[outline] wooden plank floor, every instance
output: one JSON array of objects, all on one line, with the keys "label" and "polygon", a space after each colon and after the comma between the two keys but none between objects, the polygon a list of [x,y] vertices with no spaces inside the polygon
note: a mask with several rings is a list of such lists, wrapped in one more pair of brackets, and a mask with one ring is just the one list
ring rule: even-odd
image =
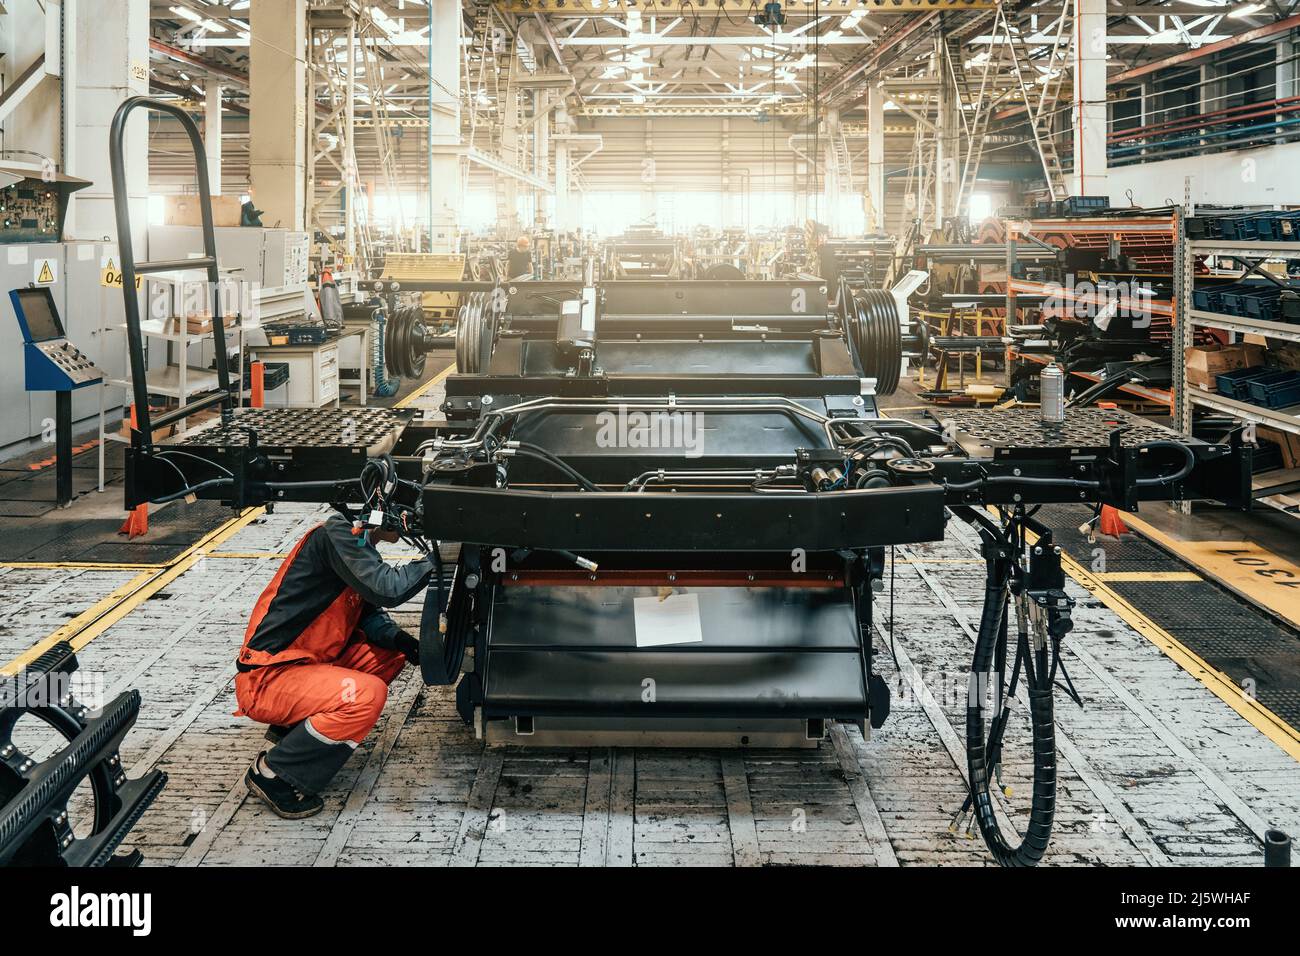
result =
[{"label": "wooden plank floor", "polygon": [[[245,795],[241,774],[263,744],[261,727],[233,715],[233,658],[251,607],[288,547],[321,517],[317,509],[293,505],[256,519],[81,650],[82,676],[108,695],[137,686],[145,703],[123,754],[133,775],[156,765],[169,773],[169,784],[132,836],[150,864],[481,865],[988,865],[983,842],[949,827],[963,800],[965,674],[983,586],[972,534],[954,521],[944,542],[898,550],[895,586],[894,664],[888,641],[888,590],[878,606],[880,669],[894,689],[893,715],[870,741],[841,726],[816,751],[732,751],[484,748],[458,719],[450,690],[425,688],[410,670],[393,685],[383,719],[328,791],[326,812],[308,821],[281,821]],[[1080,587],[1071,585],[1079,606],[1066,664],[1086,706],[1081,710],[1058,695],[1060,790],[1050,864],[1259,864],[1262,828],[1300,832],[1300,765]],[[8,653],[41,636],[19,610],[47,625],[128,580],[132,572],[15,571],[0,575],[8,616]],[[1023,825],[1029,764],[1019,749],[1004,768],[1012,818]]]}]

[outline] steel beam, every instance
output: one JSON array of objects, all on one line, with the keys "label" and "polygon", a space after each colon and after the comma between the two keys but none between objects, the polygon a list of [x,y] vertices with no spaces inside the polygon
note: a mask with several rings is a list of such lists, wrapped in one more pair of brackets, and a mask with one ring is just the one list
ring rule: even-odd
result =
[{"label": "steel beam", "polygon": [[1177,54],[1173,56],[1150,62],[1125,71],[1110,78],[1112,84],[1138,78],[1169,67],[1199,60],[1234,46],[1255,40],[1262,39],[1300,27],[1300,14],[1296,14],[1228,38]]},{"label": "steel beam", "polygon": [[[992,10],[998,6],[998,0],[865,0],[860,4],[855,0],[828,0],[817,7],[810,5],[783,4],[782,10],[788,18],[809,18],[837,13],[847,13],[855,7],[864,8],[873,14],[907,14],[921,12]],[[542,14],[552,18],[571,18],[617,16],[623,13],[623,5],[609,0],[500,0],[495,6],[503,12],[518,16]],[[694,17],[721,16],[752,18],[760,7],[752,0],[703,0],[698,4],[683,0],[660,0],[651,6],[641,7],[643,13],[661,17],[684,16]]]}]

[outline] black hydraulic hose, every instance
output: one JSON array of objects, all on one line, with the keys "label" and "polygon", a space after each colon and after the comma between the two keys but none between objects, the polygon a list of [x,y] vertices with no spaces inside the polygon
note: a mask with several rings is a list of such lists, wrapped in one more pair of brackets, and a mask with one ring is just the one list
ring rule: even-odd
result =
[{"label": "black hydraulic hose", "polygon": [[1173,441],[1154,441],[1141,446],[1146,450],[1161,448],[1169,448],[1179,451],[1184,457],[1184,465],[1174,474],[1152,478],[1138,479],[1135,483],[1138,487],[1144,487],[1165,484],[1176,481],[1180,481],[1190,475],[1196,464],[1196,457],[1187,445]]},{"label": "black hydraulic hose", "polygon": [[150,503],[161,504],[189,496],[211,488],[233,486],[236,482],[231,478],[213,478],[160,497],[149,499]]},{"label": "black hydraulic hose", "polygon": [[[1001,866],[1034,866],[1042,859],[1049,844],[1055,808],[1056,782],[1056,757],[1052,683],[1047,669],[1028,666],[1032,656],[1023,645],[1020,649],[1026,660],[1025,672],[1033,742],[1034,778],[1028,827],[1018,846],[1009,845],[996,818],[990,789],[993,762],[984,728],[983,693],[978,692],[982,676],[1001,681],[1001,675],[992,673],[998,640],[1007,613],[1011,570],[1011,559],[997,556],[990,546],[984,601],[972,664],[972,688],[968,697],[966,730],[969,782],[975,819],[990,851]],[[981,536],[989,546],[1007,544],[1006,539],[981,526]]]},{"label": "black hydraulic hose", "polygon": [[1101,482],[1087,480],[1005,475],[984,477],[961,483],[944,482],[944,489],[949,490],[961,491],[972,490],[986,485],[1005,484],[1016,484],[1085,489],[1101,489]]},{"label": "black hydraulic hose", "polygon": [[518,454],[536,459],[552,465],[573,479],[580,487],[589,492],[601,492],[600,488],[561,459],[539,446],[524,442],[516,442],[513,450]]}]

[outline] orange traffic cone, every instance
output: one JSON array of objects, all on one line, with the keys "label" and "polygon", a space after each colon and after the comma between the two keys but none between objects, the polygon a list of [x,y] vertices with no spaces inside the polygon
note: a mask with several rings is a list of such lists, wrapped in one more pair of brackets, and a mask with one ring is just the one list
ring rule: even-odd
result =
[{"label": "orange traffic cone", "polygon": [[[144,503],[129,511],[126,519],[117,532],[128,535],[128,540],[146,534],[148,530],[148,504]],[[133,403],[130,407],[130,425],[133,430],[138,426],[136,408]]]},{"label": "orange traffic cone", "polygon": [[1117,538],[1130,531],[1122,519],[1118,510],[1111,506],[1103,505],[1100,512],[1099,527],[1100,533]]}]

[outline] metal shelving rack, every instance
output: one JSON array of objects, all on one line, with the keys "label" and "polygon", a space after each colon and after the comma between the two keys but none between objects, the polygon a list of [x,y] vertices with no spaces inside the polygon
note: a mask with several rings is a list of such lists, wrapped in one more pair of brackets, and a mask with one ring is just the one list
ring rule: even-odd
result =
[{"label": "metal shelving rack", "polygon": [[[1031,249],[1052,248],[1034,235],[1064,232],[1112,237],[1122,234],[1166,234],[1172,229],[1175,236],[1175,253],[1173,258],[1174,288],[1179,290],[1183,257],[1177,253],[1183,234],[1182,210],[1177,208],[1171,216],[1146,214],[1132,219],[1109,218],[1054,220],[1030,220],[1008,229],[1005,245],[1005,260],[1007,275],[1005,306],[1009,324],[1019,308],[1017,298],[1021,295],[1058,297],[1065,301],[1082,304],[1101,304],[1096,297],[1074,292],[1057,285],[1012,278],[1014,267],[1021,257],[1021,251],[1027,239]],[[1178,393],[1133,383],[1125,383],[1118,388],[1119,392],[1142,401],[1176,410]],[[1173,301],[1151,299],[1140,304],[1150,315],[1170,318],[1174,329],[1174,342],[1180,341],[1178,312],[1181,297],[1176,294]],[[1046,364],[1046,360],[1036,355],[1016,352],[1008,347],[1008,357]],[[1095,383],[1102,380],[1099,376],[1075,371],[1074,375]],[[1179,362],[1174,362],[1173,375],[1176,382],[1182,374]],[[1120,306],[1132,307],[1136,304],[1128,299],[1120,299]]]},{"label": "metal shelving rack", "polygon": [[[1184,357],[1197,328],[1217,329],[1238,334],[1260,334],[1270,339],[1300,343],[1300,325],[1223,314],[1192,308],[1192,293],[1196,275],[1195,263],[1198,256],[1227,256],[1254,261],[1300,258],[1300,244],[1274,241],[1189,240],[1184,231],[1184,214],[1178,214],[1177,252],[1175,259],[1175,342],[1180,346],[1173,362],[1174,424],[1178,431],[1191,434],[1194,408],[1202,407],[1240,420],[1300,436],[1300,405],[1277,409],[1266,408],[1187,386]],[[1256,488],[1256,497],[1267,501],[1269,495],[1291,493],[1300,487],[1300,481],[1293,476],[1279,483]]]},{"label": "metal shelving rack", "polygon": [[[1183,234],[1180,215],[1178,270],[1174,280],[1179,291],[1175,313],[1175,339],[1181,345],[1180,357],[1192,343],[1194,330],[1199,327],[1218,329],[1240,334],[1259,334],[1274,339],[1300,343],[1300,325],[1227,315],[1191,308],[1196,256],[1210,255],[1230,256],[1257,261],[1300,258],[1300,243],[1255,241],[1187,240]],[[1175,419],[1177,429],[1190,434],[1193,410],[1197,406],[1209,408],[1245,421],[1300,435],[1300,405],[1282,409],[1265,408],[1186,386],[1184,362],[1174,361]]]}]

